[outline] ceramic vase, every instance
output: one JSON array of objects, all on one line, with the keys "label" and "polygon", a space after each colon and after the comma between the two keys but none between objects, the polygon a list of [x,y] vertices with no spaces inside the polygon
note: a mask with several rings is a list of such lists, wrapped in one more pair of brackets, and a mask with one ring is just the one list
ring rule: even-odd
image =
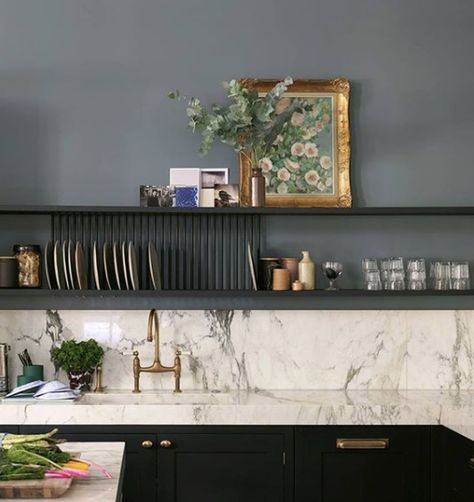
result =
[{"label": "ceramic vase", "polygon": [[84,371],[69,371],[68,374],[70,388],[74,390],[75,389],[83,391],[91,391],[92,372],[86,370]]},{"label": "ceramic vase", "polygon": [[310,256],[309,251],[302,251],[303,258],[301,260],[298,265],[299,280],[303,285],[304,290],[315,290],[315,265]]}]

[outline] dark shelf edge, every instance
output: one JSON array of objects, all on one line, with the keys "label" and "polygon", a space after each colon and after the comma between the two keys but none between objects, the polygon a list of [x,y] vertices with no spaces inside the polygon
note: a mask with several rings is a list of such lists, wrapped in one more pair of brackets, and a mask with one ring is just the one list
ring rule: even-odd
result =
[{"label": "dark shelf edge", "polygon": [[451,216],[474,215],[474,206],[409,207],[364,207],[342,208],[274,208],[270,207],[258,208],[195,208],[191,209],[181,208],[150,208],[135,206],[69,206],[51,205],[39,206],[0,205],[0,215],[45,215],[78,213],[99,214],[167,214],[198,215],[210,214],[217,215],[240,214],[244,215],[249,214],[270,216],[275,215],[340,216]]},{"label": "dark shelf edge", "polygon": [[136,292],[126,291],[61,291],[39,290],[0,290],[0,310],[44,310],[48,309],[67,310],[146,310],[154,307],[163,310],[220,310],[224,309],[237,310],[454,310],[474,308],[474,290],[464,291],[429,291],[371,292],[360,290],[343,290],[332,292],[322,290],[299,292],[245,291],[140,291]]}]

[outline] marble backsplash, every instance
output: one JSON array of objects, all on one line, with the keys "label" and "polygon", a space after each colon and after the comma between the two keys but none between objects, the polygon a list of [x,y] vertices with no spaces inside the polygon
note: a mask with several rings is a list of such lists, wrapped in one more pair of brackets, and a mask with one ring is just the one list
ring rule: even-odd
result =
[{"label": "marble backsplash", "polygon": [[[182,389],[474,389],[474,311],[231,311],[165,311],[160,314],[162,363],[172,364],[176,346],[191,353],[183,356]],[[11,378],[22,370],[16,354],[27,347],[35,363],[45,364],[47,378],[54,377],[54,369],[49,359],[50,348],[62,340],[95,338],[106,350],[104,365],[104,385],[111,389],[132,389],[132,350],[139,350],[142,364],[149,364],[153,356],[153,344],[146,341],[147,311],[0,311],[0,341],[11,344],[10,367]],[[141,374],[142,389],[173,389],[173,375]]]}]

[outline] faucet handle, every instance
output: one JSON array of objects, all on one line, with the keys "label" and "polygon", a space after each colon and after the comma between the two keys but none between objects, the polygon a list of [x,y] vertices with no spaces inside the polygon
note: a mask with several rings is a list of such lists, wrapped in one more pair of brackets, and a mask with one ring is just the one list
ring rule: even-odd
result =
[{"label": "faucet handle", "polygon": [[184,355],[188,356],[192,355],[192,352],[190,351],[184,351],[180,349],[177,349],[175,353],[177,357],[178,356]]}]

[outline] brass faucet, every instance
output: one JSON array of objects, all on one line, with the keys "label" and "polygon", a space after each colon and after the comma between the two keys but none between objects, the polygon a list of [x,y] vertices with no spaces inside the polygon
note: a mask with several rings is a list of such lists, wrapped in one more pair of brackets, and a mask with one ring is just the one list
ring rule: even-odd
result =
[{"label": "brass faucet", "polygon": [[148,319],[147,341],[152,342],[154,338],[155,350],[154,362],[149,366],[142,367],[140,364],[139,354],[138,350],[133,352],[134,357],[133,362],[134,386],[133,392],[137,393],[141,392],[139,382],[141,372],[158,373],[174,372],[175,380],[175,386],[174,393],[181,393],[180,385],[181,371],[181,361],[180,357],[181,353],[178,349],[175,354],[174,366],[163,366],[160,360],[160,343],[159,320],[157,311],[154,309],[150,311]]}]

